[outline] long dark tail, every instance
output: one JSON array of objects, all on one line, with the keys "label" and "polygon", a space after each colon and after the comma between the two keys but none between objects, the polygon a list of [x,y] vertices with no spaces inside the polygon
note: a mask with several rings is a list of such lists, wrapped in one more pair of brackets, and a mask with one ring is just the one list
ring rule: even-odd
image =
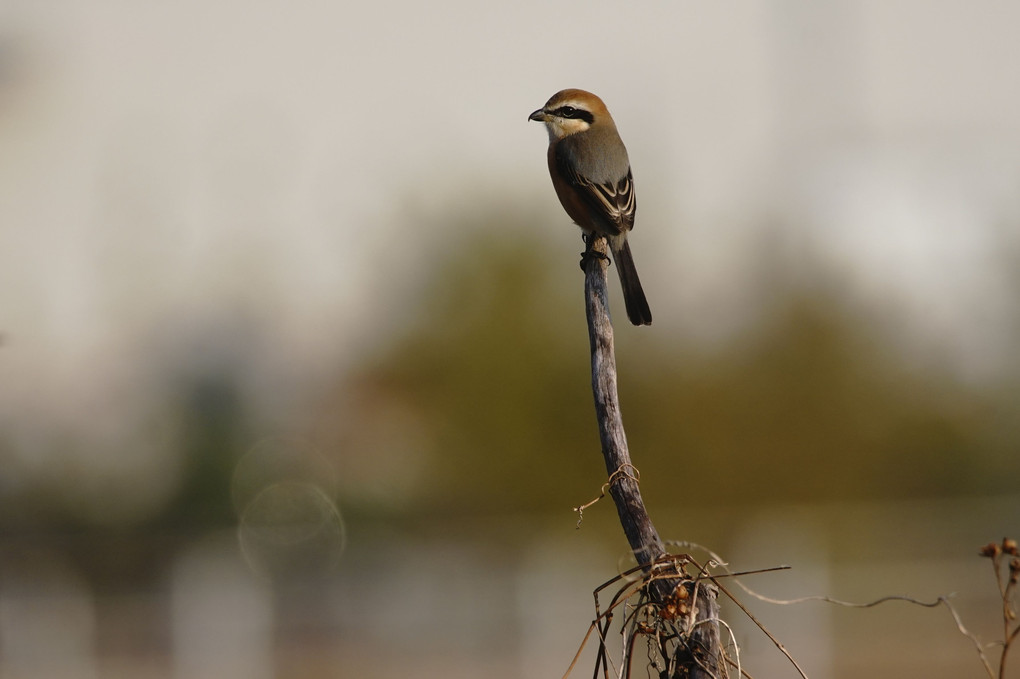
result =
[{"label": "long dark tail", "polygon": [[652,317],[633,259],[629,245],[625,238],[620,241],[612,243],[613,254],[621,282],[628,318],[635,325],[651,325]]}]

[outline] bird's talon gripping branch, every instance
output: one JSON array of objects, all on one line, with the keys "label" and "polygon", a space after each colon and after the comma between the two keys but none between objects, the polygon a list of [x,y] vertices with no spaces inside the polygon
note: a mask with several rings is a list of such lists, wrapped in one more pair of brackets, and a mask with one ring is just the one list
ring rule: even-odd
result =
[{"label": "bird's talon gripping branch", "polygon": [[595,258],[593,259],[605,260],[610,263],[611,263],[609,256],[604,253],[593,250],[590,247],[580,254],[580,267],[582,271],[586,271],[587,264],[590,259]]}]

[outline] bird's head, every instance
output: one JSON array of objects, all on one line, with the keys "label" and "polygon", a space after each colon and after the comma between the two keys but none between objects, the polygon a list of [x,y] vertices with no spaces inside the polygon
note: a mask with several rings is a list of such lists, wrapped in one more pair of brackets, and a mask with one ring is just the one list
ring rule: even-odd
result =
[{"label": "bird's head", "polygon": [[595,126],[615,126],[606,106],[598,96],[580,89],[565,89],[553,95],[542,108],[535,111],[529,115],[529,120],[544,122],[552,142],[577,133],[584,132]]}]

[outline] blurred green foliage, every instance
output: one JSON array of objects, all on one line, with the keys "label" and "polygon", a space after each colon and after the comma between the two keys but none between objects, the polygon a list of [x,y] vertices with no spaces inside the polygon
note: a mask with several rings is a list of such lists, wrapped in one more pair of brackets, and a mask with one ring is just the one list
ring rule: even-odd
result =
[{"label": "blurred green foliage", "polygon": [[[936,367],[922,370],[888,342],[874,317],[863,316],[826,281],[798,274],[796,286],[777,276],[760,281],[767,307],[740,339],[713,348],[660,325],[617,333],[622,408],[633,459],[641,470],[646,502],[671,506],[950,496],[1012,492],[1020,469],[1016,404],[1006,396],[1012,389],[968,387]],[[419,448],[406,454],[423,457],[425,470],[418,485],[414,511],[484,514],[562,509],[592,498],[605,478],[592,402],[580,271],[571,279],[560,275],[575,266],[566,253],[531,247],[531,237],[503,227],[478,231],[446,261],[437,262],[430,282],[422,290],[416,319],[340,389],[355,401],[369,393],[374,403],[393,401],[417,414]],[[371,441],[376,434],[351,421],[357,441]],[[671,296],[653,287],[649,294],[661,309]]]},{"label": "blurred green foliage", "polygon": [[[107,521],[114,528],[183,532],[233,526],[238,517],[229,495],[234,466],[261,438],[296,433],[328,459],[337,471],[336,498],[347,517],[488,516],[565,511],[594,497],[605,480],[590,387],[589,350],[577,256],[582,243],[569,234],[528,229],[549,219],[508,209],[472,213],[448,227],[458,234],[417,259],[430,262],[403,305],[392,302],[372,345],[345,371],[323,372],[317,385],[296,380],[270,401],[278,410],[268,413],[256,405],[274,382],[251,377],[265,365],[286,365],[280,346],[258,340],[266,332],[256,323],[211,321],[174,351],[156,351],[146,389],[155,394],[152,417],[173,430],[165,439],[177,464],[162,501],[134,519]],[[650,328],[617,327],[617,349],[622,410],[634,461],[641,471],[644,496],[651,508],[985,495],[1013,492],[1020,476],[1020,401],[1016,366],[1006,366],[1000,383],[964,384],[937,362],[908,360],[879,313],[866,314],[807,262],[790,277],[787,262],[762,265],[757,288],[762,304],[738,336],[711,345],[665,322],[673,296],[644,271],[658,322]],[[64,485],[44,492],[28,485],[1,498],[7,528],[29,532],[49,526],[88,530],[95,522]],[[611,277],[613,309],[621,308],[615,277]],[[441,234],[438,224],[419,224],[418,228]]]}]

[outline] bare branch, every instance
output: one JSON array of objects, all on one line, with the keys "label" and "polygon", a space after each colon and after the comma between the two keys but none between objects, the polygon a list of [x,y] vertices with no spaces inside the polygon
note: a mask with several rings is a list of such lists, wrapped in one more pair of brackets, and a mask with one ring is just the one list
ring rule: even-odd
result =
[{"label": "bare branch", "polygon": [[[618,397],[613,328],[610,320],[607,287],[608,247],[604,237],[586,238],[587,247],[584,257],[586,314],[588,325],[591,355],[592,385],[601,444],[608,476],[608,491],[613,498],[623,530],[640,567],[647,575],[658,560],[668,553],[648,514],[640,494],[639,477],[630,457]],[[716,679],[727,672],[722,657],[718,618],[717,590],[706,581],[691,613],[699,621],[708,621],[692,628],[688,646],[677,650],[680,666],[676,673],[696,679]],[[665,604],[681,582],[678,571],[673,577],[649,578],[647,584],[649,597],[657,604]]]}]

